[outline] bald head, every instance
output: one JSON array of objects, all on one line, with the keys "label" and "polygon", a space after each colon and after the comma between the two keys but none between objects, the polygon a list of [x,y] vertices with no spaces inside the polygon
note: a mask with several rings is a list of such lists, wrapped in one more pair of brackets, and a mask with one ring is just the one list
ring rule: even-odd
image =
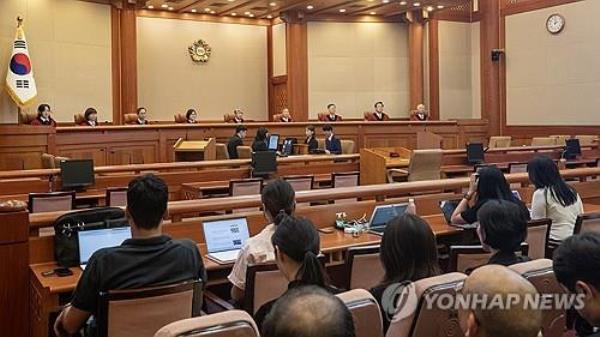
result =
[{"label": "bald head", "polygon": [[306,286],[290,290],[278,300],[265,320],[261,336],[266,337],[355,337],[354,326],[351,314],[342,301],[338,298],[319,287],[313,286]]},{"label": "bald head", "polygon": [[[524,305],[526,296],[534,296],[538,293],[533,285],[519,274],[503,266],[495,265],[489,265],[478,268],[466,279],[463,292],[467,296],[487,297],[487,308],[478,307],[469,312],[467,325],[468,336],[473,337],[477,336],[496,337],[537,337],[540,330],[542,317],[540,311]],[[501,303],[514,303],[509,307],[494,304],[492,298],[502,299]]]}]

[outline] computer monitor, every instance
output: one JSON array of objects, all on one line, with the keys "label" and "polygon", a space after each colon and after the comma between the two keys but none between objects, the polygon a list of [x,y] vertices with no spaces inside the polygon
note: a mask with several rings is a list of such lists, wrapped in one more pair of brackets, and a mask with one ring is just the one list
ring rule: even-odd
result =
[{"label": "computer monitor", "polygon": [[276,151],[278,150],[279,136],[278,134],[271,134],[269,138],[268,150],[272,151]]},{"label": "computer monitor", "polygon": [[83,159],[81,160],[65,160],[60,162],[61,175],[62,189],[79,189],[95,184],[94,167],[93,160]]},{"label": "computer monitor", "polygon": [[252,176],[263,176],[275,173],[277,172],[277,156],[276,152],[270,151],[260,151],[252,154],[252,160],[251,164],[252,168]]},{"label": "computer monitor", "polygon": [[566,141],[565,152],[564,157],[565,155],[565,159],[575,159],[576,157],[581,155],[581,148],[579,139],[567,139]]},{"label": "computer monitor", "polygon": [[482,143],[471,143],[466,145],[467,157],[468,163],[472,165],[484,163],[484,148]]}]

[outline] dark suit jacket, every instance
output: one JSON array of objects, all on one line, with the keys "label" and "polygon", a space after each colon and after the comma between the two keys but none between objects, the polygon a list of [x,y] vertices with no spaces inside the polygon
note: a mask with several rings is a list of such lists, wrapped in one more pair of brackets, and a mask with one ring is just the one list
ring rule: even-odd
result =
[{"label": "dark suit jacket", "polygon": [[309,145],[308,146],[309,153],[314,150],[318,148],[318,141],[313,137],[309,138],[308,137],[305,141],[305,144]]},{"label": "dark suit jacket", "polygon": [[238,159],[239,157],[237,150],[237,147],[243,145],[243,141],[237,134],[230,138],[228,142],[227,147],[230,160],[231,159]]},{"label": "dark suit jacket", "polygon": [[341,141],[334,135],[331,139],[331,141],[328,139],[325,140],[325,145],[326,149],[330,151],[332,155],[333,154],[341,154],[342,152],[342,148]]},{"label": "dark suit jacket", "polygon": [[266,151],[268,151],[268,146],[266,140],[259,141],[255,140],[252,145],[252,148],[253,152]]}]

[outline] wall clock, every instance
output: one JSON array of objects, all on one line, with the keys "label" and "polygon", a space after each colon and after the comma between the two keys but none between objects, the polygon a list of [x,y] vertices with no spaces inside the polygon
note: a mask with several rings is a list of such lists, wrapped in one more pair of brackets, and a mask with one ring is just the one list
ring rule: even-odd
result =
[{"label": "wall clock", "polygon": [[554,14],[549,16],[546,22],[546,27],[548,31],[552,34],[559,34],[564,28],[566,21],[564,17],[562,15],[558,14]]}]

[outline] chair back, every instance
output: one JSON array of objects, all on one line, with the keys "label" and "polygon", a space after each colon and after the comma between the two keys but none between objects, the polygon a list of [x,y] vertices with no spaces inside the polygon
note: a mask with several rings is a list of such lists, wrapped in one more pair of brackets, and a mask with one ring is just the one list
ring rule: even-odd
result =
[{"label": "chair back", "polygon": [[532,283],[538,292],[543,295],[549,295],[552,302],[547,307],[542,310],[542,335],[545,337],[562,337],[566,329],[566,314],[565,310],[555,309],[554,301],[557,294],[567,294],[557,281],[552,268],[552,260],[546,259],[539,259],[532,261],[512,265],[509,268],[520,274],[526,279]]},{"label": "chair back", "polygon": [[325,139],[319,138],[317,138],[318,148],[321,149],[325,149]]},{"label": "chair back", "polygon": [[204,316],[181,320],[162,327],[153,337],[191,337],[195,336],[210,337],[259,337],[259,332],[257,327],[251,316],[246,312],[239,310],[231,310]]},{"label": "chair back", "polygon": [[588,232],[600,232],[600,213],[591,213],[587,214],[581,215],[577,218],[574,229],[574,234],[578,234]]},{"label": "chair back", "polygon": [[408,181],[436,180],[440,179],[441,175],[442,154],[442,150],[436,149],[430,150],[412,150],[408,172]]},{"label": "chair back", "polygon": [[224,115],[224,122],[227,123],[234,123],[235,115],[231,113],[227,113],[225,114]]},{"label": "chair back", "polygon": [[312,190],[313,188],[314,180],[314,176],[312,175],[306,175],[302,176],[289,176],[282,178],[286,181],[291,185],[295,192],[305,191]]},{"label": "chair back", "polygon": [[228,160],[229,158],[229,154],[227,149],[227,145],[225,144],[220,143],[216,143],[215,147],[216,153],[216,159],[219,160]]},{"label": "chair back", "polygon": [[51,154],[45,153],[44,152],[41,156],[42,162],[42,168],[45,169],[52,169],[56,168],[55,163],[55,156]]},{"label": "chair back", "polygon": [[[474,245],[472,246],[450,246],[448,271],[454,272],[469,273],[473,270],[479,267],[487,264],[493,253],[487,251],[480,245]],[[519,253],[523,256],[528,256],[529,246],[527,243],[522,243]]]},{"label": "chair back", "polygon": [[367,111],[363,113],[364,121],[375,121],[376,119],[374,117],[374,113],[369,111]]},{"label": "chair back", "polygon": [[74,122],[77,126],[78,125],[82,123],[85,122],[85,117],[84,115],[80,113],[76,113],[75,115],[74,113]]},{"label": "chair back", "polygon": [[355,149],[355,142],[352,140],[341,140],[342,152],[342,154],[350,154],[354,153]]},{"label": "chair back", "polygon": [[491,136],[489,140],[488,148],[507,148],[511,146],[512,137],[508,136]]},{"label": "chair back", "polygon": [[23,110],[19,113],[20,117],[20,123],[26,125],[31,124],[31,122],[37,118],[37,112],[27,112]]},{"label": "chair back", "polygon": [[572,138],[568,135],[550,135],[549,137],[554,139],[555,141],[555,145],[562,146],[563,146],[566,144],[566,140],[570,138]]},{"label": "chair back", "polygon": [[548,240],[550,232],[552,221],[551,219],[540,219],[538,220],[532,220],[528,222],[527,235],[526,241],[529,246],[528,256],[533,259],[541,259],[547,257],[547,250]]},{"label": "chair back", "polygon": [[[262,190],[263,180],[259,178],[252,178],[254,179],[231,180],[229,186],[230,196],[256,195],[260,195]],[[235,210],[236,212],[240,212],[257,211],[259,208],[244,208]]]},{"label": "chair back", "polygon": [[274,114],[273,117],[272,121],[273,120],[275,122],[280,122],[282,117],[282,114]]},{"label": "chair back", "polygon": [[[359,180],[360,172],[344,172],[342,173],[333,173],[332,178],[332,188],[345,187],[353,187],[359,185]],[[350,198],[348,199],[339,199],[335,200],[335,203],[341,203],[356,202],[358,198]]]},{"label": "chair back", "polygon": [[106,188],[106,205],[113,207],[123,207],[127,206],[127,195],[128,187],[121,187],[117,188]]},{"label": "chair back", "polygon": [[30,193],[28,207],[30,213],[50,212],[61,211],[68,211],[74,209],[75,199],[75,191],[67,191],[65,192],[37,193]]},{"label": "chair back", "polygon": [[[467,277],[462,273],[448,273],[441,275],[424,279],[414,282],[414,287],[417,303],[416,311],[404,318],[396,317],[392,320],[385,337],[416,337],[449,336],[456,335],[456,331],[461,331],[458,319],[458,311],[454,308],[443,310],[435,306],[432,309],[427,307],[425,297],[431,298],[443,296],[450,296],[455,298],[459,288]],[[398,313],[404,313],[401,309]]]},{"label": "chair back", "polygon": [[124,124],[136,124],[137,118],[138,120],[138,115],[135,113],[129,113],[123,115]]},{"label": "chair back", "polygon": [[512,162],[514,163],[509,163],[509,172],[510,174],[521,173],[526,173],[527,171],[527,163],[522,163]]},{"label": "chair back", "polygon": [[556,145],[556,140],[552,138],[548,137],[536,137],[532,138],[531,146],[551,146]]},{"label": "chair back", "polygon": [[345,266],[347,284],[345,286],[346,289],[370,289],[376,286],[384,279],[385,271],[380,259],[380,246],[354,247],[348,248]]},{"label": "chair back", "polygon": [[581,146],[589,146],[598,145],[598,139],[599,137],[595,135],[576,135],[575,138],[580,140],[579,141]]},{"label": "chair back", "polygon": [[275,263],[264,264],[248,265],[246,273],[246,290],[241,308],[253,316],[263,304],[276,299],[284,294],[288,286],[288,282],[283,273],[280,271]]},{"label": "chair back", "polygon": [[252,157],[252,148],[249,146],[238,146],[237,149],[239,159],[251,159]]},{"label": "chair back", "polygon": [[175,113],[174,116],[174,121],[177,123],[187,123],[187,119],[185,114],[179,113]]},{"label": "chair back", "polygon": [[202,283],[197,281],[178,284],[148,288],[129,290],[117,290],[100,293],[96,319],[98,327],[98,337],[117,336],[125,336],[138,337],[152,336],[165,325],[184,319],[199,316],[202,304]]},{"label": "chair back", "polygon": [[328,113],[322,112],[320,113],[318,113],[318,120],[321,121],[327,121],[327,117]]},{"label": "chair back", "polygon": [[352,314],[355,330],[355,337],[383,337],[383,327],[381,313],[379,306],[375,298],[365,289],[355,289],[336,295],[341,300],[342,300]]}]

